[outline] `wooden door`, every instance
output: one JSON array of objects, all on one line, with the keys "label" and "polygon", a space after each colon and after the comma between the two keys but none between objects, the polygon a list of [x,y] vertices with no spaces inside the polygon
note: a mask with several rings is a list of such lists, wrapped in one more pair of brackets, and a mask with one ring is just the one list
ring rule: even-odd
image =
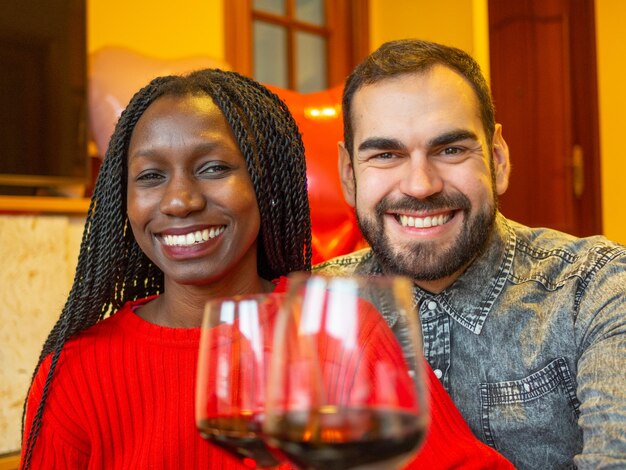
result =
[{"label": "wooden door", "polygon": [[509,190],[501,197],[500,206],[505,216],[531,226],[545,226],[581,236],[602,232],[601,214],[595,37],[593,0],[489,0],[489,15],[491,83],[496,111],[496,120],[503,124],[503,134],[510,147],[512,170]]}]

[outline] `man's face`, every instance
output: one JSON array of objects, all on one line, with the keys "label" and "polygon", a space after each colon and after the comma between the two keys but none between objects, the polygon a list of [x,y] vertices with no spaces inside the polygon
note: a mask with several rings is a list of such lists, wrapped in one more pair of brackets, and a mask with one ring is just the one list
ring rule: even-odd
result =
[{"label": "man's face", "polygon": [[493,152],[489,147],[480,116],[478,101],[472,87],[458,74],[443,66],[436,66],[424,73],[405,75],[362,87],[353,97],[352,117],[354,133],[354,154],[351,160],[344,147],[340,146],[340,170],[345,198],[356,210],[361,229],[386,271],[408,275],[424,288],[438,292],[454,281],[483,248],[493,225],[497,203],[497,195],[507,190],[509,169],[508,152],[498,124],[493,137]]}]

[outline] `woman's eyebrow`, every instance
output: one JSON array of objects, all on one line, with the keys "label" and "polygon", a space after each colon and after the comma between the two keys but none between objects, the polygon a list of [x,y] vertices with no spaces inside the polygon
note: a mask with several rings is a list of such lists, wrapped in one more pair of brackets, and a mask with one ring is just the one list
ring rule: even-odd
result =
[{"label": "woman's eyebrow", "polygon": [[[144,148],[140,147],[135,149],[133,153],[129,153],[129,156],[143,158],[156,158],[160,156],[164,149],[168,149],[168,145],[162,144],[157,145],[151,145]],[[209,153],[221,150],[228,150],[229,146],[222,142],[218,141],[209,141],[207,142],[203,141],[195,144],[192,149],[194,152],[203,153]]]}]

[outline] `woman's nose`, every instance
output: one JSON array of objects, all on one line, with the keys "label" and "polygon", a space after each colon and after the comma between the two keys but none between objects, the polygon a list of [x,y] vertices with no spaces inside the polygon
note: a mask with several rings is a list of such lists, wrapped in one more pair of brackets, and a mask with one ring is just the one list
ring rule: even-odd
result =
[{"label": "woman's nose", "polygon": [[164,214],[170,215],[176,217],[184,217],[193,212],[201,210],[205,207],[205,199],[199,184],[191,178],[179,177],[175,177],[168,183],[160,204],[161,210]]}]

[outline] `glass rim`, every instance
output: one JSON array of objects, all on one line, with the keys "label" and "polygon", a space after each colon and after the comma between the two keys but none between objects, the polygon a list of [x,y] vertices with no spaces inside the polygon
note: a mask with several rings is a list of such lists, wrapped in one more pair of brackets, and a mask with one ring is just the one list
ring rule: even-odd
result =
[{"label": "glass rim", "polygon": [[414,284],[413,279],[405,275],[399,274],[385,274],[387,273],[375,274],[358,273],[350,274],[336,274],[319,272],[294,271],[286,275],[288,282],[311,278],[332,279],[352,279],[360,283],[364,282],[385,283],[397,281],[402,282],[406,282],[412,286]]},{"label": "glass rim", "polygon": [[205,306],[205,310],[208,304],[218,304],[223,302],[228,301],[238,302],[246,300],[258,300],[277,294],[273,291],[270,292],[261,292],[245,294],[237,294],[229,296],[228,295],[213,297],[208,299],[204,302]]}]

